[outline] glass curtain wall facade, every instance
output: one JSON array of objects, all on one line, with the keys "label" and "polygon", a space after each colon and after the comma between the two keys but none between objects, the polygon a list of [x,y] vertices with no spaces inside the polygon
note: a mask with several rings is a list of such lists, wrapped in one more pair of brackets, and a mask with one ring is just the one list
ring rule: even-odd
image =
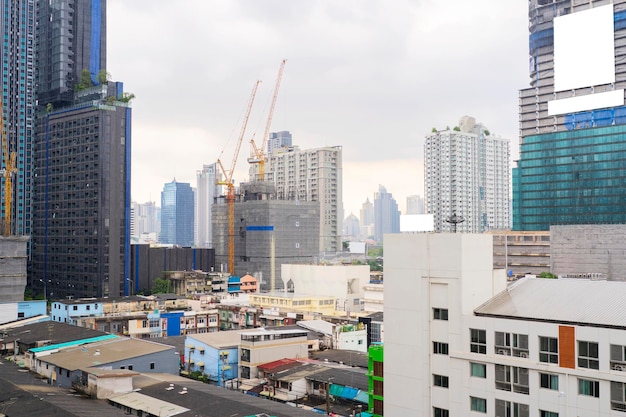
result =
[{"label": "glass curtain wall facade", "polygon": [[[11,211],[11,234],[16,235],[28,235],[31,231],[32,212],[31,207],[32,191],[33,157],[32,153],[34,136],[35,108],[35,0],[0,0],[2,15],[0,22],[0,32],[2,36],[2,54],[0,55],[2,71],[2,113],[9,153],[15,153],[15,169],[13,179],[13,199]],[[5,214],[5,189],[3,185],[0,189],[1,203],[1,212]],[[4,168],[4,154],[0,159],[0,168]]]},{"label": "glass curtain wall facade", "polygon": [[[530,88],[520,91],[520,159],[513,171],[513,230],[549,230],[550,225],[567,224],[595,224],[626,223],[626,106],[623,98],[626,85],[626,0],[605,1],[531,0],[529,4],[529,35]],[[579,27],[594,27],[594,31],[579,31]],[[584,41],[590,43],[580,50]]]},{"label": "glass curtain wall facade", "polygon": [[189,183],[180,183],[175,181],[165,184],[161,196],[161,228],[160,243],[178,245],[185,247],[189,247],[193,245],[194,241],[194,193]]}]

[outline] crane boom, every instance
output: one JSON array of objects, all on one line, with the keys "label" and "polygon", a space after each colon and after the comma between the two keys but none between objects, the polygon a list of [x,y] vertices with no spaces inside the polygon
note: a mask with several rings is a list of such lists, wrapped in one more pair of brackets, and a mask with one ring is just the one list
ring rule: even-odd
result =
[{"label": "crane boom", "polygon": [[4,175],[4,193],[5,199],[4,206],[3,233],[6,237],[11,235],[11,224],[12,204],[13,190],[12,177],[15,170],[15,162],[16,156],[15,152],[9,153],[9,149],[7,137],[4,124],[4,113],[1,101],[0,103],[0,128],[2,144],[2,151],[4,164],[4,168],[0,170],[0,174]]},{"label": "crane boom", "polygon": [[253,87],[247,108],[239,138],[238,139],[229,172],[226,171],[220,159],[217,162],[224,177],[224,179],[217,182],[218,185],[224,185],[228,188],[226,197],[228,212],[228,272],[233,275],[234,271],[234,212],[235,192],[234,185],[232,180],[242,142],[248,122],[252,107],[260,81],[256,81]]},{"label": "crane boom", "polygon": [[265,129],[260,148],[255,143],[254,139],[251,139],[252,151],[252,156],[248,160],[249,163],[255,163],[259,165],[258,172],[258,180],[263,182],[264,178],[265,148],[268,140],[269,132],[273,116],[275,106],[286,62],[286,59],[283,59],[279,68],[272,100]]}]

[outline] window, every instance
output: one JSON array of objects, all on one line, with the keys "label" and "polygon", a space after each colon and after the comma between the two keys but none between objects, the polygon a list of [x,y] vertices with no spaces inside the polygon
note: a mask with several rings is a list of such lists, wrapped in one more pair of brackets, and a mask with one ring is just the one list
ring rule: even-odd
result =
[{"label": "window", "polygon": [[626,371],[626,346],[619,345],[615,345],[611,344],[610,347],[610,366],[612,370],[622,371]]},{"label": "window", "polygon": [[77,306],[73,306],[73,310],[76,311],[77,311],[78,307]]},{"label": "window", "polygon": [[515,392],[525,394],[529,394],[529,369],[495,364],[495,385],[496,389]]},{"label": "window", "polygon": [[611,409],[613,410],[622,411],[626,412],[626,384],[618,382],[613,382],[612,380],[611,385]]},{"label": "window", "polygon": [[155,369],[155,363],[153,362],[150,363],[150,368],[151,370]]},{"label": "window", "polygon": [[578,341],[578,366],[582,368],[599,369],[598,350],[598,343],[582,341]]},{"label": "window", "polygon": [[445,409],[442,409],[437,407],[433,407],[433,416],[436,417],[449,417],[449,411]]},{"label": "window", "polygon": [[485,413],[487,412],[487,408],[486,399],[474,397],[470,397],[470,410]]},{"label": "window", "polygon": [[526,404],[515,403],[513,402],[496,399],[495,402],[496,411],[495,414],[498,417],[529,417],[529,406]]},{"label": "window", "polygon": [[443,320],[447,321],[448,319],[448,309],[438,308],[433,308],[433,319],[436,320]]},{"label": "window", "polygon": [[550,337],[543,337],[539,336],[539,362],[553,363],[558,364],[558,339]]},{"label": "window", "polygon": [[449,388],[449,378],[446,376],[439,375],[433,374],[433,385],[445,388]]},{"label": "window", "polygon": [[527,358],[528,356],[528,335],[502,332],[495,332],[495,354],[508,355]]},{"label": "window", "polygon": [[447,355],[448,353],[448,345],[447,343],[437,342],[433,342],[433,353],[438,354],[442,354]]},{"label": "window", "polygon": [[558,417],[558,412],[554,412],[542,410],[540,410],[540,417]]},{"label": "window", "polygon": [[599,398],[599,381],[595,381],[583,379],[578,378],[578,393],[581,395],[593,396],[594,397]]},{"label": "window", "polygon": [[382,380],[373,379],[373,395],[383,397],[384,395],[384,384]]},{"label": "window", "polygon": [[470,375],[473,377],[486,378],[486,364],[476,363],[470,363]]},{"label": "window", "polygon": [[545,388],[553,390],[558,390],[558,375],[552,374],[540,373],[540,384],[541,388]]},{"label": "window", "polygon": [[242,347],[241,352],[241,361],[245,362],[249,362],[250,360],[250,350],[248,349],[243,349]]},{"label": "window", "polygon": [[133,370],[133,365],[128,365],[128,370]]},{"label": "window", "polygon": [[478,329],[470,329],[471,340],[470,347],[471,352],[483,354],[486,354],[486,331]]}]

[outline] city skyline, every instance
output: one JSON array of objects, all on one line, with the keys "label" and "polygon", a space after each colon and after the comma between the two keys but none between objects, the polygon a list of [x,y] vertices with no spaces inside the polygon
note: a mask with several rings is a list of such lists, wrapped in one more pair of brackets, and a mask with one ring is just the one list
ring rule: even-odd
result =
[{"label": "city skyline", "polygon": [[263,79],[242,148],[234,178],[237,183],[247,180],[249,138],[262,133],[280,60],[287,58],[287,62],[270,131],[288,130],[301,149],[342,145],[344,153],[344,215],[357,214],[365,198],[372,198],[378,184],[383,184],[394,195],[404,213],[406,196],[423,193],[423,138],[434,127],[444,129],[449,122],[469,113],[490,127],[493,133],[510,138],[513,160],[518,153],[518,90],[528,87],[528,34],[526,1],[502,2],[487,0],[469,3],[458,1],[417,6],[409,2],[373,2],[367,8],[325,1],[286,4],[267,1],[250,4],[189,1],[184,8],[164,2],[109,0],[108,69],[114,79],[124,79],[126,89],[133,94],[133,201],[158,201],[161,185],[174,177],[193,184],[196,170],[220,157],[230,161],[251,85],[258,79]]}]

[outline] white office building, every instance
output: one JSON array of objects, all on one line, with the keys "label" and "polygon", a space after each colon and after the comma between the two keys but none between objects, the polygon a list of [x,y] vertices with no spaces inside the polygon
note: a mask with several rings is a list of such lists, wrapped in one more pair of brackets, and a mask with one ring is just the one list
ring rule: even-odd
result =
[{"label": "white office building", "polygon": [[220,193],[220,186],[216,185],[219,177],[217,163],[207,165],[203,165],[202,170],[196,171],[197,182],[195,203],[196,207],[195,212],[195,223],[196,227],[195,234],[195,246],[212,248],[212,235],[211,208],[215,199]]},{"label": "white office building", "polygon": [[[497,229],[506,229],[510,227],[509,195],[510,185],[510,145],[509,140],[492,135],[482,124],[477,124],[473,118],[464,116],[456,128],[433,132],[425,137],[425,185],[426,213],[434,215],[434,231],[442,232],[456,231],[460,232],[477,233]],[[458,224],[450,221],[455,218],[464,220]]]},{"label": "white office building", "polygon": [[392,416],[411,415],[443,417],[455,416],[542,417],[577,416],[624,416],[626,412],[626,315],[622,307],[626,294],[626,282],[580,279],[560,279],[524,278],[507,287],[504,270],[492,270],[491,236],[463,234],[400,234],[385,236],[385,353],[384,376],[385,385],[384,414]]}]

